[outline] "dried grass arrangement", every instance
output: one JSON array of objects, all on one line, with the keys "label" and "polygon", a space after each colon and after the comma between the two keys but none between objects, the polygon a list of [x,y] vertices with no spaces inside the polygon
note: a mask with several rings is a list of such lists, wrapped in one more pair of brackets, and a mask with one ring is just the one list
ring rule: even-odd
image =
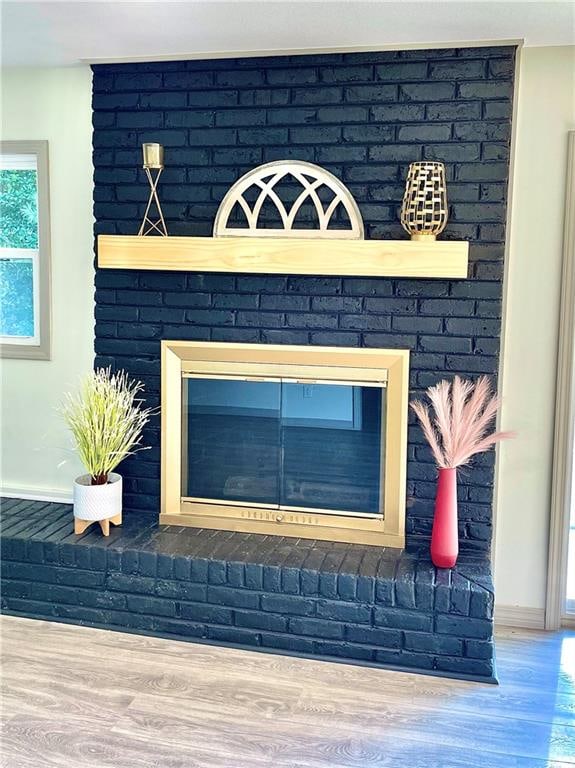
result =
[{"label": "dried grass arrangement", "polygon": [[501,431],[489,432],[496,415],[500,402],[498,397],[492,390],[488,376],[481,376],[475,382],[455,376],[452,382],[444,380],[426,390],[431,403],[432,415],[428,406],[420,401],[412,401],[411,406],[419,420],[423,431],[439,468],[454,468],[467,464],[474,455],[484,452],[501,440],[513,437],[514,433]]},{"label": "dried grass arrangement", "polygon": [[150,408],[143,409],[138,395],[144,388],[142,382],[129,380],[126,372],[122,371],[112,374],[110,368],[101,368],[88,375],[82,382],[79,393],[75,396],[68,393],[60,410],[73,435],[80,458],[91,478],[92,485],[102,485],[108,483],[108,476],[124,458],[146,448],[141,445],[141,433],[153,412]]}]

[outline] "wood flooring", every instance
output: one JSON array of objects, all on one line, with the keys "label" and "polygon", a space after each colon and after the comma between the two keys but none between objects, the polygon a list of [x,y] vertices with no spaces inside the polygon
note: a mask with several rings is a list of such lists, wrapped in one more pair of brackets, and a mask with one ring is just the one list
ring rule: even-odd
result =
[{"label": "wood flooring", "polygon": [[354,666],[208,646],[5,616],[1,620],[2,690],[1,768],[329,768],[558,768],[575,764],[575,632],[542,633],[513,630],[500,632],[496,641],[500,687]]}]

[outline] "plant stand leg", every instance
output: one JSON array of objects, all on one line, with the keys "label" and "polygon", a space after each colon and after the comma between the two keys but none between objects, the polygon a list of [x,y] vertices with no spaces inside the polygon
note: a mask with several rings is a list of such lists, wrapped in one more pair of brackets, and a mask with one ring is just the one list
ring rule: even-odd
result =
[{"label": "plant stand leg", "polygon": [[78,535],[82,534],[94,521],[87,520],[83,520],[75,517],[74,520],[74,534]]},{"label": "plant stand leg", "polygon": [[99,521],[102,532],[105,537],[109,536],[110,528],[110,522],[114,525],[120,525],[122,522],[122,515],[120,512],[119,514],[110,518],[103,520]]},{"label": "plant stand leg", "polygon": [[110,523],[114,525],[121,525],[122,521],[122,512],[112,517],[100,521],[90,520],[85,520],[74,517],[74,533],[78,535],[82,534],[87,528],[97,522],[98,522],[105,537],[109,536],[110,528]]}]

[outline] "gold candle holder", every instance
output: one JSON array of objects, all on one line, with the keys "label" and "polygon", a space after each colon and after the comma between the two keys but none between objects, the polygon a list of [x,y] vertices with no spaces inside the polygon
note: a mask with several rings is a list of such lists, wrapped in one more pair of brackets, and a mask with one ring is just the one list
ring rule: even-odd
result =
[{"label": "gold candle holder", "polygon": [[155,143],[145,143],[142,145],[143,157],[143,167],[151,169],[163,169],[164,165],[164,150],[162,145]]},{"label": "gold candle holder", "polygon": [[[166,226],[157,191],[157,187],[159,179],[164,167],[164,151],[163,146],[157,143],[145,143],[142,145],[143,159],[143,167],[146,173],[150,187],[150,194],[142,223],[138,235],[145,236],[156,230],[160,235],[164,236],[168,235]],[[155,205],[158,219],[153,220],[150,216],[154,205]]]},{"label": "gold candle holder", "polygon": [[401,209],[401,223],[403,227],[411,236],[411,240],[435,240],[437,235],[444,231],[448,218],[448,210],[444,164],[440,162],[415,162],[410,164],[406,181],[406,186]]}]

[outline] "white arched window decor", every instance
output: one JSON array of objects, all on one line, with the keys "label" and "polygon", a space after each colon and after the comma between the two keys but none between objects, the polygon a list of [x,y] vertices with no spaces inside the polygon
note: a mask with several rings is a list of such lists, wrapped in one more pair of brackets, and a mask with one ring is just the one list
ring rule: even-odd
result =
[{"label": "white arched window decor", "polygon": [[[358,206],[349,191],[339,179],[324,169],[311,163],[300,161],[276,161],[259,166],[241,177],[227,192],[217,212],[213,231],[214,237],[230,236],[311,238],[364,239],[363,221]],[[314,206],[318,225],[316,229],[304,229],[294,226],[304,205],[308,207],[310,203]],[[276,209],[281,223],[281,227],[263,228],[261,220],[262,208],[271,204]],[[302,187],[292,203],[283,202],[278,193],[279,185],[283,180]],[[238,207],[245,217],[248,226],[229,226],[230,216]],[[336,228],[330,227],[340,206],[345,210],[345,222],[339,221]]]}]

